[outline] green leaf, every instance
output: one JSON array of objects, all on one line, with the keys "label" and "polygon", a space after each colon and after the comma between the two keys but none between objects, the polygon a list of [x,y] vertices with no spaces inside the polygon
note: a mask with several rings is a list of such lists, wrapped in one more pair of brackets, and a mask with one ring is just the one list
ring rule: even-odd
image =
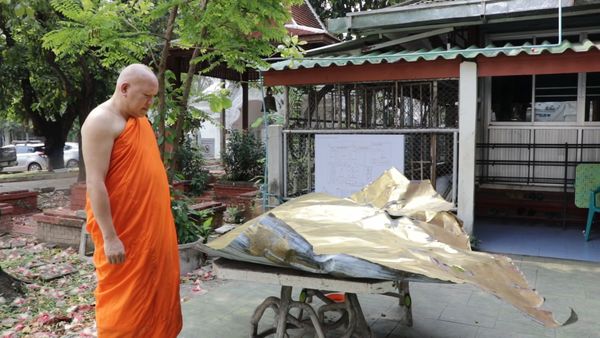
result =
[{"label": "green leaf", "polygon": [[23,5],[18,3],[14,8],[14,12],[17,17],[23,17],[26,13],[26,9]]},{"label": "green leaf", "polygon": [[260,125],[264,123],[263,122],[264,120],[262,116],[260,117],[259,117],[251,124],[251,128],[256,128],[260,126]]},{"label": "green leaf", "polygon": [[25,8],[26,14],[26,16],[31,19],[35,19],[35,10],[32,8],[28,6]]},{"label": "green leaf", "polygon": [[232,101],[227,97],[223,97],[221,100],[222,105],[223,109],[228,109],[232,107]]},{"label": "green leaf", "polygon": [[92,1],[90,0],[81,0],[82,2],[82,6],[85,11],[90,11],[94,6]]},{"label": "green leaf", "polygon": [[209,99],[209,106],[212,112],[219,112],[221,111],[223,106],[222,107],[221,101],[215,98],[211,99]]}]

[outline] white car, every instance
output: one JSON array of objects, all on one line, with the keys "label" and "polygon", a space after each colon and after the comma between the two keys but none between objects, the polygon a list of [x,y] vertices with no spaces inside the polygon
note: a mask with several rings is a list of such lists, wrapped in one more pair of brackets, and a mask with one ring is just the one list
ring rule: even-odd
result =
[{"label": "white car", "polygon": [[79,144],[76,142],[65,142],[65,145],[63,150],[64,156],[64,166],[67,168],[74,168],[78,167],[79,161]]},{"label": "white car", "polygon": [[3,168],[2,170],[7,172],[18,171],[38,171],[47,169],[47,157],[44,150],[44,143],[18,143],[14,145],[8,145],[3,148],[12,147],[16,148],[17,158],[17,165]]}]

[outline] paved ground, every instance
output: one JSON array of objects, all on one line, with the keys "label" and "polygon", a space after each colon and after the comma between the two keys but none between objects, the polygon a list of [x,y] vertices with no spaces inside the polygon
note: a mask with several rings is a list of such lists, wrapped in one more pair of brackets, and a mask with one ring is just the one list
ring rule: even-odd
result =
[{"label": "paved ground", "polygon": [[[515,261],[530,282],[547,300],[546,305],[560,319],[567,319],[571,307],[578,314],[578,321],[573,324],[556,329],[546,328],[534,322],[511,306],[472,286],[464,285],[416,283],[411,284],[414,326],[410,328],[397,325],[398,312],[395,298],[377,295],[360,295],[361,306],[377,338],[418,337],[564,337],[600,337],[600,264],[552,259],[513,256]],[[234,281],[215,280],[202,285],[208,292],[183,303],[184,326],[179,338],[232,338],[249,337],[249,320],[254,309],[266,296],[279,296],[279,287],[272,285]]]},{"label": "paved ground", "polygon": [[76,182],[78,173],[76,171],[62,172],[60,171],[51,173],[43,171],[44,172],[34,173],[5,174],[0,175],[0,192],[5,192],[19,190],[35,190],[43,188],[53,187],[58,190],[69,189],[72,184]]}]

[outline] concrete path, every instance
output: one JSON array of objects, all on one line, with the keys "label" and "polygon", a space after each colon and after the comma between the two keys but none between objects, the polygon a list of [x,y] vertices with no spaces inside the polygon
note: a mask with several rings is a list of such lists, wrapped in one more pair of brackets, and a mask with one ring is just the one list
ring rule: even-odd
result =
[{"label": "concrete path", "polygon": [[42,172],[11,174],[4,174],[0,175],[0,192],[5,192],[19,190],[36,190],[44,188],[53,187],[57,190],[63,190],[68,189],[76,182],[78,173],[77,171],[62,171],[52,172],[40,171]]},{"label": "concrete path", "polygon": [[[530,319],[511,306],[472,286],[464,285],[421,283],[411,283],[411,292],[413,303],[413,327],[398,326],[397,300],[391,297],[376,295],[358,295],[370,326],[378,338],[419,337],[571,337],[575,338],[590,337],[600,337],[600,264],[540,258],[513,256],[514,260],[530,282],[546,299],[546,306],[560,321],[568,318],[571,307],[578,314],[578,321],[573,324],[556,329],[546,328]],[[199,296],[194,296],[182,304],[184,320],[184,326],[179,338],[235,338],[250,337],[249,321],[255,307],[267,297],[279,295],[279,286],[244,282],[215,280],[201,285],[209,292]],[[189,290],[183,289],[182,295],[189,294]]]}]

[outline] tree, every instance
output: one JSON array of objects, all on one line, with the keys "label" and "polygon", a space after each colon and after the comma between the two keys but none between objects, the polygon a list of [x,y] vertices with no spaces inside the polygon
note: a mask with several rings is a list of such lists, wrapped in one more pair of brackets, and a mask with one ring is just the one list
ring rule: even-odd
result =
[{"label": "tree", "polygon": [[23,291],[22,282],[8,274],[3,270],[0,265],[0,296],[5,298],[8,302],[12,302],[15,298],[22,296],[24,292]]},{"label": "tree", "polygon": [[[176,153],[186,128],[185,120],[197,118],[199,113],[188,108],[193,74],[206,72],[221,63],[242,73],[247,67],[259,67],[267,65],[262,59],[276,52],[275,43],[283,41],[287,34],[284,24],[290,17],[290,6],[301,0],[143,0],[129,1],[53,0],[51,5],[66,18],[59,29],[44,36],[44,46],[62,57],[74,57],[89,53],[100,59],[105,66],[122,66],[128,63],[147,61],[157,70],[159,83],[158,101],[156,105],[157,118],[153,121],[158,132],[161,151],[167,167],[176,168],[169,154]],[[193,49],[193,58],[186,73],[179,79],[166,69],[169,52],[175,42],[178,47]],[[220,95],[211,96],[211,108],[217,111],[231,103]],[[167,152],[166,143],[171,143],[171,150]]]},{"label": "tree", "polygon": [[[27,1],[5,0],[0,2],[0,75],[3,80],[0,84],[0,110],[6,118],[24,122],[31,121],[36,134],[45,138],[46,152],[49,158],[50,168],[63,168],[63,147],[70,129],[77,117],[81,123],[92,108],[105,97],[108,90],[106,82],[110,77],[110,72],[106,71],[94,57],[89,55],[77,55],[59,60],[53,51],[42,48],[41,39],[45,34],[58,27],[59,17],[46,1]],[[85,171],[81,169],[80,176]]]},{"label": "tree", "polygon": [[391,6],[399,3],[406,2],[406,0],[351,0],[353,1],[345,0],[328,0],[324,1],[320,0],[309,0],[309,2],[323,22],[326,22],[327,19],[343,17],[348,13],[383,8]]}]

